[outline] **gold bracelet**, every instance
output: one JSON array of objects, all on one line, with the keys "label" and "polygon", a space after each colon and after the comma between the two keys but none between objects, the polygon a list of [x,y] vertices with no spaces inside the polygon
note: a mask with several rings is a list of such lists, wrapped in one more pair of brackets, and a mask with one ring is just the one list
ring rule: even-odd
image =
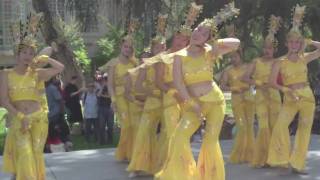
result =
[{"label": "gold bracelet", "polygon": [[116,99],[115,96],[111,96],[111,101],[114,102],[115,102]]},{"label": "gold bracelet", "polygon": [[312,39],[308,38],[305,39],[305,44],[307,45],[311,45],[312,43]]},{"label": "gold bracelet", "polygon": [[218,39],[217,41],[218,45],[223,46],[224,44],[224,43],[223,39]]},{"label": "gold bracelet", "polygon": [[291,89],[287,87],[281,87],[281,91],[285,93],[291,91]]},{"label": "gold bracelet", "polygon": [[196,104],[194,100],[193,99],[189,99],[187,100],[186,100],[182,103],[187,107],[191,107],[195,105]]},{"label": "gold bracelet", "polygon": [[255,82],[255,86],[256,85],[260,86],[263,85],[263,82],[259,80],[255,80],[254,84]]},{"label": "gold bracelet", "polygon": [[35,58],[37,59],[34,59],[38,62],[44,63],[48,62],[49,58],[49,56],[45,55],[41,55]]},{"label": "gold bracelet", "polygon": [[19,120],[23,120],[25,117],[25,115],[23,113],[19,112],[16,114],[16,118]]}]

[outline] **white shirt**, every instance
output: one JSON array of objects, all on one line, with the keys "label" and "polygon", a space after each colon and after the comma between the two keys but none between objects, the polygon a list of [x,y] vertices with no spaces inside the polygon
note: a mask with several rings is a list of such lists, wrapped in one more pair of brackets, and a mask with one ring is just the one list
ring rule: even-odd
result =
[{"label": "white shirt", "polygon": [[[98,118],[98,110],[97,97],[95,93],[93,93],[87,92],[83,94],[82,99],[83,104],[84,108],[84,118],[88,119],[91,118]],[[86,95],[86,99],[85,97]]]}]

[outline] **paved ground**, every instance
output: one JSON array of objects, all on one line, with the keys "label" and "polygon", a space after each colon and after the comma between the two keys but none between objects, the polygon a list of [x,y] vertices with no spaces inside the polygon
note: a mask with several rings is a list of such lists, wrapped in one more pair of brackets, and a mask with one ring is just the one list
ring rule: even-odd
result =
[{"label": "paved ground", "polygon": [[[103,149],[99,150],[92,150],[63,153],[51,154],[46,156],[47,172],[47,179],[50,180],[127,180],[128,173],[124,170],[128,164],[116,162],[113,157],[114,153],[114,149]],[[313,136],[308,155],[308,163],[307,168],[311,175],[305,176],[290,175],[286,176],[279,176],[275,174],[274,170],[270,169],[254,169],[250,168],[246,165],[236,165],[226,164],[226,169],[227,173],[226,178],[228,180],[298,180],[320,180],[320,136]],[[231,149],[232,141],[221,141],[226,160]],[[200,143],[194,143],[193,147],[194,152],[196,155],[199,151]],[[0,180],[10,180],[9,176],[0,173]],[[151,177],[145,177],[143,178],[135,178],[141,180],[151,180]],[[2,160],[0,157],[0,167],[2,164]]]}]

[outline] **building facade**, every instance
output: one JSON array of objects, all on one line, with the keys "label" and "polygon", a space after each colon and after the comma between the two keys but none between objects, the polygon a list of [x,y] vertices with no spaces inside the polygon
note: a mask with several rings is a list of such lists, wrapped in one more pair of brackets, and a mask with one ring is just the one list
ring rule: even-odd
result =
[{"label": "building facade", "polygon": [[[11,24],[19,19],[25,19],[28,14],[32,11],[32,0],[0,0],[0,67],[11,67],[14,63],[13,44],[10,29]],[[125,8],[125,4],[126,0],[96,0],[97,4],[98,2],[96,16],[98,21],[94,22],[87,22],[90,23],[86,31],[82,33],[86,45],[89,53],[89,57],[93,57],[96,49],[96,41],[104,35],[108,30],[105,24],[101,23],[103,18],[107,20],[113,24],[119,24],[124,19],[126,13]],[[61,17],[64,21],[68,23],[71,19],[75,17],[75,12],[70,10],[67,6],[68,0],[47,0],[48,5],[51,12],[53,16],[57,16]],[[90,3],[90,0],[87,2]]]}]

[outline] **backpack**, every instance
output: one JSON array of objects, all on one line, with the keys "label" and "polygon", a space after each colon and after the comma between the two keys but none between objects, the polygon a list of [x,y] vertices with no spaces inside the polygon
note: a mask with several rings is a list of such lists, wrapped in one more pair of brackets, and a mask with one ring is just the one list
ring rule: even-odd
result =
[{"label": "backpack", "polygon": [[87,96],[87,92],[85,92],[83,100],[83,105],[85,105],[86,100]]}]

